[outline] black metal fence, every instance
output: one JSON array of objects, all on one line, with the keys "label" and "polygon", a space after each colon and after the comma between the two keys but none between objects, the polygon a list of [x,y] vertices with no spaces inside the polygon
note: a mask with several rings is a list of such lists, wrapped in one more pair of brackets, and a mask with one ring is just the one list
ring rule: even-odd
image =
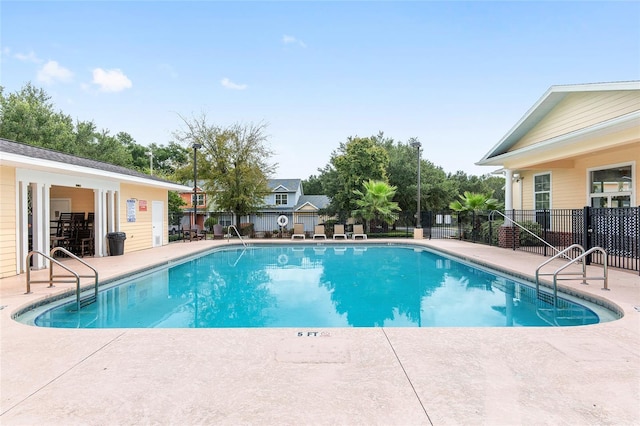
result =
[{"label": "black metal fence", "polygon": [[[426,222],[425,237],[436,238],[458,238],[464,240],[534,253],[549,257],[557,253],[556,249],[563,249],[573,244],[580,244],[587,250],[593,247],[601,247],[606,251],[608,266],[640,272],[640,207],[624,208],[597,208],[585,207],[581,209],[524,210],[509,210],[504,214],[521,226],[515,228],[511,237],[505,237],[505,233],[500,230],[505,221],[502,215],[490,212],[471,212],[451,213],[450,225],[446,226],[431,222]],[[604,264],[603,254],[593,253],[587,261],[591,263]],[[441,212],[442,217],[448,213]]]},{"label": "black metal fence", "polygon": [[[572,244],[580,244],[587,250],[592,247],[602,247],[607,253],[608,266],[640,272],[640,207],[626,208],[595,208],[585,207],[580,209],[527,210],[512,210],[502,213],[483,211],[456,212],[450,211],[423,211],[420,220],[424,238],[431,239],[451,238],[535,253],[544,256],[551,256]],[[294,223],[303,223],[306,235],[312,236],[316,225],[323,224],[326,236],[332,238],[335,224],[344,224],[347,233],[352,232],[353,219],[346,215],[327,216],[313,212],[266,212],[244,216],[240,221],[241,234],[259,238],[289,238]],[[371,221],[368,225],[367,233],[370,238],[412,238],[417,219],[412,215],[401,212],[393,224]],[[237,223],[231,213],[212,213],[222,225],[226,226]],[[503,226],[505,222],[503,214],[521,226],[513,228],[512,235],[506,235]],[[604,261],[600,253],[594,253],[587,261],[602,265]]]}]

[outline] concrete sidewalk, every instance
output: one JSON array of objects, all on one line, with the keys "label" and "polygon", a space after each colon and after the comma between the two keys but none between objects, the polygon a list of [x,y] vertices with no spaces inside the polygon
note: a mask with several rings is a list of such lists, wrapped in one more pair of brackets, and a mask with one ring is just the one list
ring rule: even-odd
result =
[{"label": "concrete sidewalk", "polygon": [[[25,295],[25,276],[0,279],[0,421],[3,425],[144,424],[381,424],[385,425],[432,424],[438,425],[591,424],[638,425],[640,416],[640,326],[640,278],[636,273],[610,270],[609,292],[601,291],[601,281],[587,286],[571,282],[566,287],[615,304],[626,314],[621,320],[589,326],[565,328],[344,328],[325,329],[48,329],[22,325],[10,316],[32,302],[50,297],[70,286],[66,284],[47,289],[46,284],[33,284],[32,294]],[[210,240],[184,243],[112,257],[87,259],[104,280],[229,243]],[[522,275],[531,276],[544,257],[453,240],[421,240],[422,244]],[[326,337],[298,337],[298,331],[325,331]]]}]

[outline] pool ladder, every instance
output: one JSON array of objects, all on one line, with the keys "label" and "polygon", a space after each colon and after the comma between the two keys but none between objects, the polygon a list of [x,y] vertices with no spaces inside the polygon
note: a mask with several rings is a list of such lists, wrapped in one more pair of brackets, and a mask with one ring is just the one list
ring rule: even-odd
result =
[{"label": "pool ladder", "polygon": [[237,228],[233,225],[229,225],[228,227],[227,240],[229,242],[231,235],[230,229],[231,231],[231,229],[235,230],[236,233],[241,242],[246,249],[247,246]]},{"label": "pool ladder", "polygon": [[[561,251],[538,266],[535,273],[536,289],[536,296],[541,300],[540,285],[540,276],[553,276],[553,306],[558,307],[557,286],[558,280],[572,280],[581,279],[575,276],[580,276],[583,284],[588,285],[587,280],[603,280],[604,283],[603,290],[609,290],[608,285],[608,276],[607,253],[602,247],[594,247],[586,251],[580,244],[574,244]],[[600,252],[603,256],[603,276],[587,277],[585,257],[595,252]],[[541,273],[540,270],[552,261],[576,249],[580,250],[581,254],[574,258],[568,257],[569,261],[565,264],[557,269],[552,273]],[[562,272],[571,265],[581,261],[582,267],[582,272]],[[557,277],[562,274],[564,276],[574,276],[573,277],[561,278]]]},{"label": "pool ladder", "polygon": [[[96,302],[98,293],[98,274],[97,270],[75,255],[62,247],[54,247],[48,255],[36,250],[29,252],[26,258],[26,294],[30,293],[31,284],[36,283],[49,283],[49,287],[53,287],[53,283],[76,283],[76,308],[78,312],[83,307]],[[42,256],[51,262],[49,270],[49,280],[31,280],[31,270],[30,266],[32,257],[37,254]],[[70,268],[54,258],[54,253],[61,252],[84,265],[94,272],[90,275],[80,275]],[[80,278],[94,278],[94,293],[81,299]],[[58,275],[54,274],[54,265],[58,265],[65,270],[71,275]]]}]

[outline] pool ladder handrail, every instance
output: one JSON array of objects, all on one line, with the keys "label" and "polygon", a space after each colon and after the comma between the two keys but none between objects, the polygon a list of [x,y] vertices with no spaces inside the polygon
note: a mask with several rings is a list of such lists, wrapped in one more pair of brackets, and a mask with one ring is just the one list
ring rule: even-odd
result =
[{"label": "pool ladder handrail", "polygon": [[233,225],[229,225],[228,227],[227,240],[229,242],[231,234],[230,231],[231,229],[235,230],[235,231],[244,247],[246,248],[247,246],[237,228]]},{"label": "pool ladder handrail", "polygon": [[[558,253],[554,257],[560,255],[564,255],[565,250],[561,251],[557,248],[545,240],[523,226],[501,212],[497,210],[492,210],[489,214],[489,220],[491,221],[495,220],[493,218],[494,213],[497,213],[512,224],[526,232],[539,241],[553,250]],[[568,259],[571,257],[564,256]]]},{"label": "pool ladder handrail", "polygon": [[[98,292],[98,271],[86,262],[62,247],[56,247],[51,250],[49,255],[36,250],[30,251],[26,258],[26,294],[31,294],[31,283],[49,283],[49,287],[53,287],[53,283],[76,283],[76,307],[79,312],[81,307],[93,303],[97,300]],[[31,280],[31,258],[36,254],[40,255],[51,262],[49,270],[49,280]],[[61,252],[84,265],[93,271],[93,275],[81,275],[57,260],[53,257],[56,252]],[[94,294],[81,300],[80,278],[94,278]],[[58,265],[72,275],[54,275],[54,265]]]},{"label": "pool ladder handrail", "polygon": [[[608,274],[607,253],[602,247],[594,247],[586,250],[579,244],[573,244],[561,251],[538,266],[535,273],[536,289],[536,295],[539,296],[540,276],[553,276],[553,296],[554,306],[557,306],[557,284],[558,280],[574,280],[577,278],[558,278],[558,275],[568,267],[573,264],[581,261],[582,265],[582,271],[578,273],[574,272],[566,272],[562,275],[580,275],[582,279],[582,284],[588,285],[587,280],[603,280],[604,284],[602,290],[609,290],[608,285]],[[586,269],[585,257],[596,251],[603,254],[603,276],[588,277]],[[582,253],[574,258],[569,258],[568,262],[557,269],[552,273],[540,273],[541,268],[568,252],[578,248]]]}]

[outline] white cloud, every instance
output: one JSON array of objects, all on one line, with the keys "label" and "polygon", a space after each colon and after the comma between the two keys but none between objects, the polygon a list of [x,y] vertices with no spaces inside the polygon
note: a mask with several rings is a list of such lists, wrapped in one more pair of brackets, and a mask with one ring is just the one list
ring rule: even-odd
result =
[{"label": "white cloud", "polygon": [[37,57],[33,51],[31,51],[27,54],[19,53],[17,53],[14,55],[18,60],[26,62],[39,63],[43,62]]},{"label": "white cloud", "polygon": [[283,35],[282,40],[283,44],[297,44],[301,47],[305,48],[307,47],[305,43],[301,40],[299,40],[295,37],[287,35]]},{"label": "white cloud", "polygon": [[100,91],[107,92],[118,92],[132,87],[132,82],[121,70],[117,69],[106,70],[99,68],[93,69],[93,79],[92,83],[98,85]]},{"label": "white cloud", "polygon": [[37,76],[37,81],[47,84],[51,84],[57,81],[62,82],[70,82],[73,78],[73,73],[68,69],[63,67],[55,61],[50,60],[38,71]]},{"label": "white cloud", "polygon": [[244,84],[237,84],[233,82],[229,79],[224,77],[221,81],[221,85],[226,88],[234,90],[244,90],[248,88],[248,85]]}]

